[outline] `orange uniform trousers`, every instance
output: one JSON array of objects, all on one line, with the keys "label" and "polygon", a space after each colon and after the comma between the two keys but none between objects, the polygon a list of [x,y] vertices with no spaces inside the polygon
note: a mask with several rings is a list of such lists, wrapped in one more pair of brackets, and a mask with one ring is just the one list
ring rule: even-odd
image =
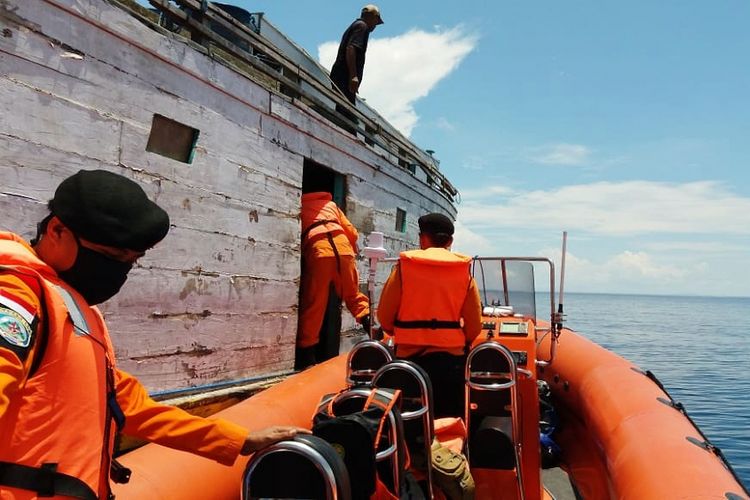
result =
[{"label": "orange uniform trousers", "polygon": [[368,297],[359,290],[359,278],[354,255],[346,237],[341,233],[332,238],[339,250],[339,266],[327,238],[311,242],[305,247],[304,264],[300,293],[300,310],[297,340],[297,347],[304,348],[316,345],[319,341],[319,335],[328,301],[330,285],[334,286],[335,292],[355,318],[359,320],[370,312]]}]

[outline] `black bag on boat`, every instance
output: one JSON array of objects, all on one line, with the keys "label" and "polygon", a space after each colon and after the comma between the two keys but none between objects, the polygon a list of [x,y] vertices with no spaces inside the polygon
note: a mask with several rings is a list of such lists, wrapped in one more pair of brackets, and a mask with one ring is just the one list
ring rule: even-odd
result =
[{"label": "black bag on boat", "polygon": [[538,388],[540,412],[540,444],[542,468],[547,469],[559,466],[561,452],[559,447],[553,439],[554,434],[560,424],[553,403],[551,391],[548,384],[543,381],[537,381]]},{"label": "black bag on boat", "polygon": [[[373,389],[369,398],[364,402],[364,398],[344,400],[335,405],[336,395],[328,395],[324,397],[313,419],[313,434],[329,442],[341,456],[349,472],[352,500],[367,500],[375,493],[378,476],[378,466],[375,460],[376,450],[380,447],[381,436],[384,432],[389,412],[399,412],[394,406],[400,395],[399,391],[392,393]],[[402,450],[399,456],[401,470],[405,470]],[[392,481],[385,480],[385,485],[392,488]],[[402,442],[399,450],[407,449]],[[380,400],[375,404],[376,393]],[[400,425],[400,414],[396,420]]]}]

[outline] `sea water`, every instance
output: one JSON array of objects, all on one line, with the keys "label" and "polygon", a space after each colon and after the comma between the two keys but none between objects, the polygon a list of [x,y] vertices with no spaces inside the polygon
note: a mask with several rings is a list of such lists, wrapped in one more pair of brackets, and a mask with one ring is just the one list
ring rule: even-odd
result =
[{"label": "sea water", "polygon": [[[564,298],[565,325],[587,338],[654,373],[674,399],[683,403],[689,414],[712,444],[720,448],[746,487],[750,487],[750,392],[748,388],[750,373],[750,298],[691,297],[569,293]],[[537,316],[546,320],[548,296],[537,295]]]}]

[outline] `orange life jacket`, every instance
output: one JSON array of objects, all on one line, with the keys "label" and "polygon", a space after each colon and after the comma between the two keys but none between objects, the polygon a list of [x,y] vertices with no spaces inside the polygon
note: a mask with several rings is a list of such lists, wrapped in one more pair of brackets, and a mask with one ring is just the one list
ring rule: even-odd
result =
[{"label": "orange life jacket", "polygon": [[400,254],[400,266],[402,295],[398,312],[393,331],[396,345],[403,344],[422,346],[453,348],[463,347],[466,342],[461,325],[461,309],[466,298],[470,282],[470,257],[452,252],[443,248],[427,248],[429,249],[407,251]]},{"label": "orange life jacket", "polygon": [[345,233],[344,229],[340,224],[338,207],[332,200],[331,194],[326,192],[316,192],[314,193],[307,193],[302,195],[302,239],[303,246],[309,242],[318,239],[322,235],[329,233],[333,235]]},{"label": "orange life jacket", "polygon": [[[0,463],[51,470],[51,464],[56,464],[55,471],[83,483],[100,498],[107,498],[109,491],[109,473],[116,428],[107,398],[110,390],[114,390],[114,352],[102,317],[97,308],[89,306],[81,296],[57,277],[55,271],[37,257],[31,249],[16,235],[0,232],[0,269],[35,277],[41,285],[44,320],[37,333],[37,351],[42,335],[47,339],[39,368],[23,382],[17,392],[13,393],[6,413],[0,417]],[[0,499],[16,499],[37,498],[37,492],[0,485]]]}]

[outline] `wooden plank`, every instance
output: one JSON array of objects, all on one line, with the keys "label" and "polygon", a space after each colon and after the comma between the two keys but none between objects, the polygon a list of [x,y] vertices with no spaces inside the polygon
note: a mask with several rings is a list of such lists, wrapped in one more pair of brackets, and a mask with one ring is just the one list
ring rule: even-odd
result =
[{"label": "wooden plank", "polygon": [[271,279],[245,275],[223,275],[182,272],[159,268],[139,262],[132,271],[120,293],[100,308],[107,314],[139,316],[151,320],[188,315],[229,315],[242,313],[247,314],[296,314],[298,283],[298,275],[293,279]]},{"label": "wooden plank", "polygon": [[0,108],[3,112],[4,119],[0,123],[0,135],[23,138],[30,142],[41,144],[51,142],[55,142],[57,149],[75,152],[79,155],[110,163],[117,162],[120,125],[118,121],[109,118],[101,111],[84,107],[69,101],[64,101],[44,92],[40,92],[20,82],[13,81],[6,77],[0,75]]},{"label": "wooden plank", "polygon": [[166,268],[181,272],[243,276],[248,275],[264,279],[274,279],[293,280],[299,275],[299,249],[282,247],[271,243],[259,241],[249,241],[248,239],[176,227],[172,229],[163,243],[158,245],[147,254]]},{"label": "wooden plank", "polygon": [[[395,164],[395,155],[373,149],[320,120],[304,105],[274,96],[180,40],[157,33],[109,5],[95,0],[67,0],[64,5],[94,19],[89,23],[38,0],[12,3],[22,21],[0,9],[0,26],[9,26],[14,36],[0,39],[0,113],[13,118],[0,124],[0,209],[4,215],[1,227],[32,237],[37,223],[46,213],[45,204],[61,180],[82,168],[105,168],[133,179],[170,214],[172,227],[166,238],[140,260],[120,294],[101,307],[111,328],[120,364],[144,379],[150,389],[171,389],[290,369],[296,332],[300,265],[299,216],[303,158],[308,157],[347,176],[347,213],[363,236],[373,230],[384,231],[391,255],[416,243],[416,217],[429,210],[456,214],[450,200]],[[190,165],[145,151],[154,111],[201,130],[195,157]],[[395,232],[395,206],[407,211],[407,233]],[[357,261],[363,284],[367,275],[367,262],[361,258]],[[389,266],[380,266],[376,280],[379,285],[387,277]],[[344,330],[356,325],[347,311],[342,313]]]},{"label": "wooden plank", "polygon": [[[302,157],[285,150],[253,132],[225,121],[219,115],[211,114],[197,126],[201,133],[196,149],[195,158],[191,164],[186,164],[145,151],[150,126],[137,126],[127,123],[123,123],[120,161],[126,165],[147,170],[199,192],[213,193],[240,200],[251,200],[262,205],[284,211],[299,210],[299,190],[302,178]],[[267,194],[276,190],[278,198],[269,198]],[[264,198],[256,201],[257,196]]]},{"label": "wooden plank", "polygon": [[[256,129],[259,125],[259,111],[268,109],[269,92],[244,76],[200,53],[183,41],[161,35],[114,6],[101,2],[80,1],[64,6],[82,11],[94,21],[72,16],[62,10],[52,9],[42,0],[27,0],[16,7],[15,14],[37,25],[39,29],[33,33],[12,25],[15,36],[25,37],[28,47],[19,49],[20,55],[59,72],[92,79],[94,84],[109,92],[111,102],[108,108],[129,101],[119,98],[117,90],[108,87],[114,81],[123,80],[121,89],[136,94],[147,90],[163,92],[188,102],[193,102],[237,122]],[[108,66],[108,71],[97,71],[103,78],[88,74],[83,68]],[[72,51],[81,55],[83,60],[61,60],[61,55]],[[33,37],[41,38],[50,47],[46,47]]]}]

